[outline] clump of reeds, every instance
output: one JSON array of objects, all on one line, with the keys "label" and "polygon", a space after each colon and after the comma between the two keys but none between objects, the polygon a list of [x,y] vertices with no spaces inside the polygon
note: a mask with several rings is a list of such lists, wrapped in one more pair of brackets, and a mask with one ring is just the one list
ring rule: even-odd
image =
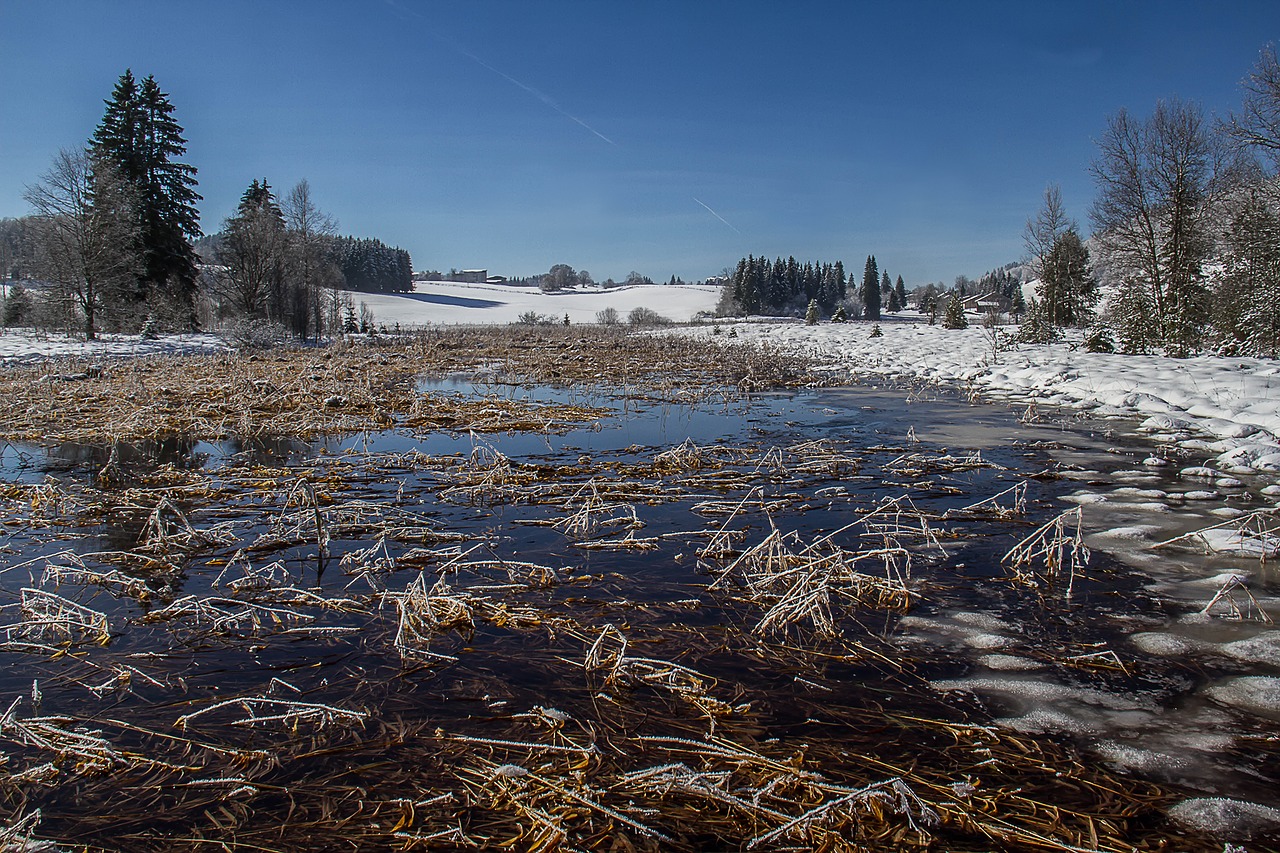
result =
[{"label": "clump of reeds", "polygon": [[1084,543],[1081,508],[1077,507],[1063,512],[1034,531],[1002,556],[1001,562],[1010,572],[1014,581],[1032,588],[1045,591],[1063,588],[1065,597],[1071,598],[1076,578],[1082,575],[1090,557],[1090,551]]},{"label": "clump of reeds", "polygon": [[[833,605],[838,602],[850,607],[904,610],[910,605],[910,552],[896,544],[851,551],[835,545],[830,534],[810,543],[803,543],[795,532],[784,534],[774,526],[763,540],[744,551],[726,567],[712,585],[712,589],[727,589],[732,583],[748,601],[767,608],[765,614],[753,629],[757,633],[785,632],[793,626],[807,626],[820,635],[837,635],[839,618]],[[865,566],[875,566],[878,570],[874,575],[863,571]]]}]

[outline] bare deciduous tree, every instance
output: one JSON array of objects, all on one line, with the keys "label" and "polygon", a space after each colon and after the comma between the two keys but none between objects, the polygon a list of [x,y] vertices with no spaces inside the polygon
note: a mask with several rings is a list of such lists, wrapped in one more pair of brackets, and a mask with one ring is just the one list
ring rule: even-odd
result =
[{"label": "bare deciduous tree", "polygon": [[326,256],[327,240],[337,233],[337,223],[334,218],[320,209],[313,199],[308,181],[303,179],[291,189],[284,199],[282,206],[291,244],[289,273],[292,280],[292,299],[289,314],[290,324],[296,333],[305,336],[309,319],[317,334],[325,328],[326,312],[321,288],[342,286],[341,272]]},{"label": "bare deciduous tree", "polygon": [[1123,109],[1109,120],[1091,169],[1099,190],[1091,212],[1101,265],[1119,290],[1112,304],[1113,318],[1124,349],[1136,352],[1157,344],[1173,355],[1185,356],[1199,346],[1208,313],[1208,294],[1201,268],[1212,247],[1208,218],[1211,193],[1223,170],[1222,149],[1198,106],[1176,100],[1160,101],[1149,120],[1136,119]]},{"label": "bare deciduous tree", "polygon": [[53,164],[36,185],[27,186],[23,196],[35,211],[34,258],[36,275],[52,284],[66,308],[76,310],[83,320],[83,332],[88,340],[96,337],[100,312],[124,303],[124,296],[140,269],[137,220],[131,190],[108,161],[93,158],[85,151],[64,149],[55,156]]},{"label": "bare deciduous tree", "polygon": [[1034,218],[1027,220],[1024,230],[1024,242],[1034,274],[1038,278],[1043,275],[1045,261],[1059,239],[1066,231],[1075,227],[1075,222],[1067,217],[1062,201],[1060,186],[1051,185],[1045,188],[1043,205]]},{"label": "bare deciduous tree", "polygon": [[1243,101],[1241,113],[1231,115],[1227,126],[1231,136],[1239,142],[1263,152],[1276,166],[1280,166],[1280,62],[1277,58],[1275,46],[1271,44],[1263,49],[1251,73],[1243,82]]}]

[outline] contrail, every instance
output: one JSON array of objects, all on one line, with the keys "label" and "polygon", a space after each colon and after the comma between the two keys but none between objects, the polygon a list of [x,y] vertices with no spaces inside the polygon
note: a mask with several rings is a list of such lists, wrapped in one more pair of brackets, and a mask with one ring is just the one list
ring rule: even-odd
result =
[{"label": "contrail", "polygon": [[584,128],[610,145],[616,145],[615,142],[589,125],[584,121],[565,110],[553,99],[544,93],[524,83],[496,68],[470,52],[454,44],[457,50],[480,65],[505,79],[509,82],[532,95],[557,112]]},{"label": "contrail", "polygon": [[710,207],[694,196],[693,200],[703,207],[715,217],[731,229],[741,236],[742,232],[726,220],[723,217]]},{"label": "contrail", "polygon": [[[615,142],[563,108],[553,99],[544,93],[518,80],[486,62],[457,43],[433,30],[428,30],[432,36],[514,85],[532,95],[549,107],[579,125],[610,145],[617,146]],[[394,0],[385,0],[386,5],[398,13],[426,21],[426,17],[416,10],[405,6]]]}]

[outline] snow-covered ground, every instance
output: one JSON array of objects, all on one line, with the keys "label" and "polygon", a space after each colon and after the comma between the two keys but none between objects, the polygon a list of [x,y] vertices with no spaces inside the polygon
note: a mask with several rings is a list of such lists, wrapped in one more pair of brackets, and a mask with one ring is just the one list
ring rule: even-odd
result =
[{"label": "snow-covered ground", "polygon": [[[723,325],[718,340],[761,343],[814,358],[827,372],[850,381],[904,380],[941,382],[1021,405],[1060,405],[1084,410],[1095,416],[1137,418],[1158,439],[1176,443],[1226,474],[1280,471],[1280,361],[1254,358],[1135,356],[1086,352],[1067,344],[1021,346],[996,352],[989,331],[977,326],[957,331],[901,318],[890,318],[879,324],[883,336],[871,337],[872,324],[861,321],[844,324],[736,323]],[[678,330],[683,335],[712,336],[713,326]]]},{"label": "snow-covered ground", "polygon": [[104,334],[92,341],[55,334],[33,333],[27,329],[0,332],[0,365],[29,363],[54,358],[74,357],[86,359],[141,356],[165,353],[193,353],[226,351],[232,348],[222,338],[211,334],[190,334],[162,336],[154,339],[143,339],[138,336]]},{"label": "snow-covered ground", "polygon": [[675,322],[688,322],[697,312],[711,312],[719,299],[720,287],[708,285],[644,285],[609,288],[583,288],[552,294],[543,293],[536,288],[501,285],[418,281],[412,294],[388,294],[350,293],[355,304],[364,303],[373,313],[377,324],[412,326],[470,324],[512,324],[529,311],[561,321],[567,315],[573,324],[594,323],[598,312],[607,308],[615,309],[624,323],[632,309],[647,308]]}]

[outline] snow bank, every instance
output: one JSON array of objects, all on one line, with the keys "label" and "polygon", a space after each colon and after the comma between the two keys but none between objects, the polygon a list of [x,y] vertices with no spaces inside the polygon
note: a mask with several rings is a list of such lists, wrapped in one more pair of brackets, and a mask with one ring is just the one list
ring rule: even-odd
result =
[{"label": "snow bank", "polygon": [[[814,325],[741,323],[732,325],[736,340],[760,343],[810,357],[834,378],[849,380],[938,381],[961,385],[1011,403],[1064,405],[1108,417],[1127,417],[1140,421],[1143,429],[1178,441],[1187,449],[1213,456],[1202,477],[1280,470],[1280,362],[1264,359],[1203,356],[1185,359],[1083,352],[1064,344],[1021,346],[1009,351],[997,351],[986,328],[951,330],[896,316],[878,323],[882,334],[871,338],[871,322]],[[682,334],[710,336],[710,328],[679,329]]]}]

